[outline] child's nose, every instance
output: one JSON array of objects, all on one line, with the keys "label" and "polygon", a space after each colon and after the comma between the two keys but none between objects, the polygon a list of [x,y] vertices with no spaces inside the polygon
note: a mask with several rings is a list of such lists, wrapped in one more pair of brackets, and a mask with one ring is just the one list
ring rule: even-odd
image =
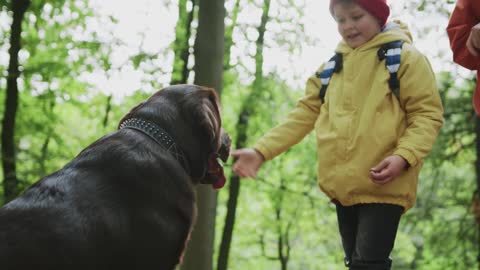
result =
[{"label": "child's nose", "polygon": [[347,30],[352,29],[354,26],[354,24],[352,20],[346,20],[344,24],[344,29]]}]

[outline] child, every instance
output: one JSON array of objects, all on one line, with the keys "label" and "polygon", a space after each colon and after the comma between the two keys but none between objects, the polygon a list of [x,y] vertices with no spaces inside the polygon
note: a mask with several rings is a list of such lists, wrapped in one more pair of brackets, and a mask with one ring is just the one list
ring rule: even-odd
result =
[{"label": "child", "polygon": [[[418,174],[424,159],[432,147],[443,121],[443,110],[434,75],[427,59],[411,45],[412,39],[406,25],[394,23],[385,24],[390,12],[385,0],[330,0],[330,10],[337,23],[342,39],[336,50],[341,59],[336,65],[341,66],[331,77],[324,98],[319,97],[322,81],[313,75],[307,83],[305,96],[299,100],[295,109],[289,113],[285,121],[268,132],[251,148],[236,150],[231,156],[238,158],[233,167],[234,172],[241,177],[254,177],[263,162],[272,159],[300,141],[312,130],[316,132],[318,155],[318,180],[321,190],[327,194],[336,205],[339,228],[345,253],[345,265],[351,269],[390,269],[391,263],[389,256],[393,247],[400,216],[415,203]],[[401,52],[401,63],[398,71],[392,75],[377,55],[382,45],[399,40],[404,42]],[[392,76],[399,80],[398,97],[388,84]],[[318,72],[330,69],[330,65],[323,65]]]}]

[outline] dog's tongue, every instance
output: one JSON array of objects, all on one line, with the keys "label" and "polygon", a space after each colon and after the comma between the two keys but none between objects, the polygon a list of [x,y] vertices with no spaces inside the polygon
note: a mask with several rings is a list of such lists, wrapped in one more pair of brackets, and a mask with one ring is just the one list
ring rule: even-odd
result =
[{"label": "dog's tongue", "polygon": [[208,163],[209,169],[209,173],[213,174],[216,178],[216,182],[212,183],[212,185],[214,189],[218,189],[222,188],[225,185],[226,181],[226,177],[225,179],[223,168],[218,161],[216,157],[212,155],[209,159]]}]

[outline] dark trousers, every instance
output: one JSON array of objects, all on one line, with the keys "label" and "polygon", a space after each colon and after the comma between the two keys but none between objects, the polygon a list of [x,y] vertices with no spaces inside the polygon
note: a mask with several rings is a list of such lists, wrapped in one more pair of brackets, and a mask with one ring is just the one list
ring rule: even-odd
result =
[{"label": "dark trousers", "polygon": [[336,202],[336,206],[339,229],[345,254],[345,265],[351,270],[358,270],[362,269],[371,270],[390,270],[392,262],[389,257],[394,245],[396,235],[400,218],[403,212],[404,208],[398,205],[386,204],[360,204],[346,207]]}]

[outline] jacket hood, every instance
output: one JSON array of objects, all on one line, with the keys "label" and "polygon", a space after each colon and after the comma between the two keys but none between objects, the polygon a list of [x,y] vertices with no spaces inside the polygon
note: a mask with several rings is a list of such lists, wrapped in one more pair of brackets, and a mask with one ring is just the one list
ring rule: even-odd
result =
[{"label": "jacket hood", "polygon": [[[413,40],[412,36],[406,24],[399,21],[394,21],[386,24],[384,30],[378,34],[369,41],[357,48],[355,48],[362,51],[373,48],[377,48],[384,44],[394,41],[402,40],[406,43],[411,44]],[[337,47],[335,51],[339,53],[347,53],[356,50],[350,47],[342,40]]]}]

